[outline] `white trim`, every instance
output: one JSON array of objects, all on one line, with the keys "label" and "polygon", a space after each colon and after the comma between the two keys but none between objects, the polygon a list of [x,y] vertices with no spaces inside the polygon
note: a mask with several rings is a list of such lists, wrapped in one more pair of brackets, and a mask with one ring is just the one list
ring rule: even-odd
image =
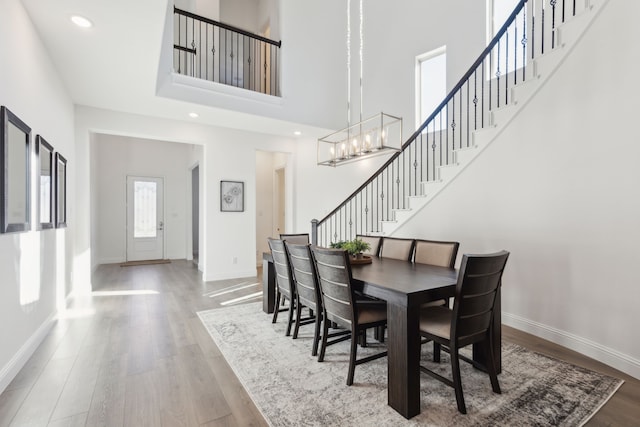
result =
[{"label": "white trim", "polygon": [[640,360],[634,358],[628,355],[595,342],[565,331],[537,322],[512,314],[502,312],[503,323],[508,326],[527,332],[565,347],[585,355],[621,371],[635,378],[640,379]]},{"label": "white trim", "polygon": [[24,366],[42,342],[56,322],[57,313],[54,313],[48,317],[23,345],[7,364],[0,371],[0,393],[3,392]]}]

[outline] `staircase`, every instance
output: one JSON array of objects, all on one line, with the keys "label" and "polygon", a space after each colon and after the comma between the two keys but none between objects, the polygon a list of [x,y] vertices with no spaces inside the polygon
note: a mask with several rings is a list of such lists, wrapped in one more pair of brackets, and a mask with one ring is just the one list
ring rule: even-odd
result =
[{"label": "staircase", "polygon": [[326,247],[332,242],[351,239],[358,235],[378,235],[389,236],[426,206],[491,144],[521,111],[561,64],[608,0],[521,0],[496,36],[441,104],[403,145],[403,150],[390,158],[376,173],[321,221],[312,220],[312,242]]}]

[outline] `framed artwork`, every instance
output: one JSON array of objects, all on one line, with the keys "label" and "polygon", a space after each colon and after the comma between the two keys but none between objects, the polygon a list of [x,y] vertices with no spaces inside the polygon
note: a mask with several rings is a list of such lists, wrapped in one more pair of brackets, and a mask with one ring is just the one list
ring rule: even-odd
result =
[{"label": "framed artwork", "polygon": [[49,229],[54,228],[54,201],[53,197],[55,193],[54,186],[55,179],[54,172],[55,168],[54,161],[54,152],[53,148],[41,135],[37,135],[36,138],[37,178],[37,197],[38,207],[36,212],[37,216],[36,225],[38,230]]},{"label": "framed artwork", "polygon": [[31,129],[7,108],[2,106],[0,110],[0,120],[1,124],[0,135],[0,163],[2,163],[2,171],[0,175],[0,233],[29,231],[31,227],[30,180],[30,159]]},{"label": "framed artwork", "polygon": [[55,179],[55,190],[56,198],[55,196],[56,214],[56,228],[63,228],[67,226],[67,208],[66,210],[67,188],[66,182],[67,176],[67,161],[60,153],[56,152],[55,157],[56,170]]},{"label": "framed artwork", "polygon": [[244,212],[244,183],[236,181],[221,181],[220,186],[220,210],[223,212]]}]

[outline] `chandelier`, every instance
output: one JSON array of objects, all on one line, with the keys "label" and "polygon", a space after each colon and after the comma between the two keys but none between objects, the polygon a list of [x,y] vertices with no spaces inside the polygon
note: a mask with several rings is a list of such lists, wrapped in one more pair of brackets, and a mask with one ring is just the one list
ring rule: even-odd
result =
[{"label": "chandelier", "polygon": [[359,2],[360,20],[360,48],[359,52],[360,66],[359,86],[360,100],[359,121],[351,125],[351,20],[350,16],[351,0],[347,0],[347,127],[318,139],[317,156],[317,165],[333,166],[333,167],[359,160],[391,152],[401,151],[402,145],[402,119],[382,112],[363,120],[362,116],[363,106],[363,87],[362,83],[363,67],[363,0]]}]

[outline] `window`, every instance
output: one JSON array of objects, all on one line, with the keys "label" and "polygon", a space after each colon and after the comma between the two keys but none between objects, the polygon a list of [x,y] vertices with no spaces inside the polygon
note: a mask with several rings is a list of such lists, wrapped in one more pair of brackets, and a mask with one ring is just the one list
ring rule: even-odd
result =
[{"label": "window", "polygon": [[[419,56],[416,59],[416,118],[418,127],[432,114],[437,106],[443,101],[446,96],[446,46],[437,49]],[[429,129],[440,130],[440,122],[436,118],[435,123],[435,128],[429,127]]]},{"label": "window", "polygon": [[143,238],[156,237],[157,230],[156,221],[157,197],[157,186],[155,182],[141,181],[135,181],[134,186],[134,238]]}]

